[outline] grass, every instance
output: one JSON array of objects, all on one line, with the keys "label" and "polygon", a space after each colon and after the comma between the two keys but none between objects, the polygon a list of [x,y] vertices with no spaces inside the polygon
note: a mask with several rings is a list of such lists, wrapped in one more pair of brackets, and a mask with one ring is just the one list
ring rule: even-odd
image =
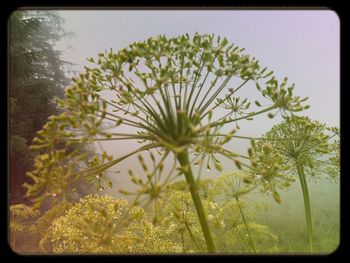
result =
[{"label": "grass", "polygon": [[[298,184],[294,184],[292,188],[281,195],[283,202],[281,205],[275,203],[271,200],[267,200],[265,209],[257,215],[257,222],[267,225],[279,238],[279,247],[281,253],[310,253],[308,243],[307,233],[301,189]],[[335,251],[338,246],[340,238],[340,213],[339,184],[329,183],[325,178],[317,183],[309,181],[312,217],[314,229],[314,253],[319,254],[329,254]]]}]

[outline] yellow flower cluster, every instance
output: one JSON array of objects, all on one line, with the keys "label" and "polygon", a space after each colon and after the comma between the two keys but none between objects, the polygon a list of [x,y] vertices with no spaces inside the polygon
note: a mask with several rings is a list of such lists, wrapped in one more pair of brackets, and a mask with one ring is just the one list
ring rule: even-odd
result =
[{"label": "yellow flower cluster", "polygon": [[95,194],[93,195],[88,195],[66,212],[64,216],[60,217],[54,221],[49,231],[46,241],[50,243],[54,253],[101,253],[105,254],[112,253],[172,253],[181,252],[179,246],[164,237],[164,230],[160,227],[154,226],[146,216],[145,211],[139,207],[130,207],[125,199],[115,199],[109,196],[102,196]]},{"label": "yellow flower cluster", "polygon": [[23,204],[16,204],[10,206],[10,231],[14,233],[24,233],[29,231],[31,232],[35,231],[32,224],[39,215],[39,211],[35,210],[30,207]]},{"label": "yellow flower cluster", "polygon": [[[240,199],[253,190],[250,185],[244,183],[247,173],[240,171],[239,172],[224,174],[220,176],[215,180],[211,179],[206,179],[198,183],[200,186],[199,190],[203,198],[203,205],[206,212],[209,224],[214,234],[214,238],[218,252],[231,253],[256,253],[263,252],[265,253],[278,252],[278,237],[270,231],[268,227],[254,222],[254,215],[257,211],[252,209],[245,201]],[[205,243],[190,195],[187,191],[186,185],[184,181],[178,181],[168,186],[168,191],[162,207],[159,223],[167,227],[166,235],[176,243],[181,244],[183,252],[188,253],[200,253],[205,251]],[[205,189],[209,186],[211,186],[209,191]]]}]

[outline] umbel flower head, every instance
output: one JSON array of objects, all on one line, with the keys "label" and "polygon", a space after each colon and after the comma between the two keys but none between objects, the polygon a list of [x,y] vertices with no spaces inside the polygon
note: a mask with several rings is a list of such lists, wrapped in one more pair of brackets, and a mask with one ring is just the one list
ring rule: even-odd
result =
[{"label": "umbel flower head", "polygon": [[254,190],[255,186],[250,180],[249,174],[245,172],[241,171],[236,171],[238,172],[225,173],[219,176],[215,184],[215,188],[217,193],[222,195],[229,200],[232,199],[237,199],[247,194],[248,194]]},{"label": "umbel flower head", "polygon": [[[240,120],[251,119],[258,114],[269,113],[270,118],[280,112],[284,115],[307,108],[301,103],[306,100],[293,95],[293,85],[288,86],[286,77],[280,84],[272,72],[260,67],[258,60],[242,53],[243,49],[229,43],[226,38],[195,34],[192,38],[186,34],[178,37],[168,38],[162,35],[132,44],[116,53],[111,50],[98,54],[97,58],[88,59],[95,67],[86,67],[86,71],[73,79],[74,84],[66,89],[64,99],[56,101],[64,112],[57,116],[52,116],[34,140],[32,149],[39,152],[35,162],[34,170],[27,174],[34,180],[31,185],[26,184],[28,197],[40,198],[35,200],[39,206],[45,196],[66,197],[70,191],[70,185],[79,180],[94,180],[98,173],[100,180],[104,175],[104,171],[132,155],[145,151],[157,150],[163,157],[171,153],[177,156],[184,153],[195,156],[198,164],[203,165],[203,159],[208,158],[216,169],[222,170],[222,166],[216,156],[221,155],[233,160],[237,166],[248,166],[239,161],[239,155],[224,147],[234,137]],[[77,150],[82,144],[110,140],[137,140],[141,147],[118,158],[107,155],[97,157],[99,161],[91,162],[91,157]],[[264,106],[259,102],[252,103],[246,98],[240,98],[239,90],[249,82],[253,83],[262,96],[269,104]],[[229,133],[221,135],[220,130],[225,125],[232,127]],[[236,78],[242,83],[233,88],[230,80]],[[182,163],[180,169],[184,174],[188,170],[188,166]],[[112,130],[104,129],[107,122]],[[251,109],[253,104],[259,108]]]},{"label": "umbel flower head", "polygon": [[166,230],[160,227],[153,226],[142,208],[136,206],[130,207],[125,199],[114,199],[108,196],[95,195],[87,195],[77,203],[62,216],[55,219],[44,238],[43,243],[55,253],[102,253],[106,254],[111,253],[165,253],[169,251],[176,252],[181,252],[180,247],[168,239],[164,233]]},{"label": "umbel flower head", "polygon": [[252,146],[249,150],[249,154],[252,168],[252,172],[249,177],[251,182],[260,187],[263,192],[271,193],[276,201],[280,202],[280,198],[277,192],[277,188],[287,189],[298,177],[298,167],[303,170],[303,174],[305,174],[316,180],[321,174],[325,174],[334,181],[338,177],[339,171],[339,129],[335,127],[329,128],[317,121],[314,121],[307,117],[302,117],[293,115],[284,119],[280,124],[276,125],[263,136],[258,142],[252,141]]},{"label": "umbel flower head", "polygon": [[324,173],[332,179],[336,179],[339,172],[339,129],[335,127],[328,127],[324,124],[306,117],[292,116],[287,118],[281,123],[273,127],[264,137],[268,139],[275,153],[279,154],[284,158],[284,163],[288,164],[292,174],[296,174],[296,166],[303,166],[304,172],[308,175],[316,179],[319,175]]}]

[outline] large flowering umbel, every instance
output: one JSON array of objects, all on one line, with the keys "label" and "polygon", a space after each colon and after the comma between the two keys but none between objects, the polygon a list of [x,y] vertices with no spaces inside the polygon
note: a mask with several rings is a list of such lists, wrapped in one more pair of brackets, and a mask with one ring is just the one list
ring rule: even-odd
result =
[{"label": "large flowering umbel", "polygon": [[82,199],[70,209],[62,216],[55,219],[44,238],[42,242],[55,253],[102,253],[106,254],[111,253],[165,253],[169,251],[175,253],[180,251],[179,247],[168,239],[164,233],[165,229],[153,226],[147,217],[144,210],[138,206],[129,207],[127,201],[123,199],[114,199],[108,196],[88,195]]},{"label": "large flowering umbel", "polygon": [[[220,143],[207,143],[208,136],[215,138],[219,128],[226,124],[249,118],[262,112],[278,109],[293,111],[302,109],[299,99],[292,96],[292,86],[285,90],[286,81],[279,87],[274,77],[269,78],[265,89],[260,88],[259,80],[270,77],[272,72],[265,74],[266,68],[261,70],[257,60],[241,53],[243,50],[234,45],[228,45],[227,39],[218,37],[215,42],[213,35],[195,35],[191,40],[188,35],[168,39],[163,35],[141,42],[132,44],[116,53],[112,51],[98,54],[97,67],[92,69],[86,67],[86,72],[73,80],[74,85],[66,89],[65,100],[59,100],[58,104],[65,112],[58,116],[52,116],[33,142],[32,149],[41,151],[45,156],[38,156],[38,160],[49,159],[54,163],[54,152],[60,151],[61,155],[66,155],[72,165],[89,157],[78,151],[67,153],[68,146],[101,140],[119,140],[136,139],[146,144],[139,150],[148,150],[154,148],[177,153],[197,145],[206,145],[206,147],[197,147],[196,151],[201,150],[203,154],[219,153],[228,155]],[[250,103],[244,100],[244,107],[238,103],[237,91],[250,80],[254,81],[264,96],[270,99],[273,103],[259,112],[247,111]],[[121,130],[123,125],[134,127],[137,133],[109,133],[103,129],[103,124],[107,121]],[[115,159],[100,165],[79,174],[72,177],[86,178],[100,170],[104,170],[117,163]],[[225,95],[221,96],[231,77],[240,77],[244,82],[235,89],[230,87]],[[36,183],[42,184],[41,178],[51,173],[41,172],[42,164],[30,174]],[[225,118],[212,119],[212,112],[219,106],[228,110]],[[51,192],[50,183],[46,179],[47,190],[42,192],[29,190],[29,196]],[[110,90],[107,100],[102,97],[104,90]],[[230,134],[220,142],[225,143],[231,139]],[[54,177],[62,176],[66,173],[61,173]],[[71,180],[63,180],[65,184]],[[91,57],[88,61],[95,62]],[[55,186],[60,185],[56,181]]]},{"label": "large flowering umbel", "polygon": [[[180,169],[186,178],[198,210],[203,212],[192,174],[190,158],[194,152],[199,165],[203,165],[202,157],[214,160],[214,166],[220,171],[222,167],[216,155],[222,155],[233,160],[239,165],[239,155],[225,148],[226,143],[234,137],[235,129],[224,135],[220,133],[222,126],[236,124],[240,120],[251,119],[256,115],[269,112],[271,117],[282,110],[283,114],[301,110],[306,107],[301,104],[305,99],[293,96],[293,85],[288,87],[286,79],[279,85],[272,71],[266,73],[266,68],[261,69],[258,60],[242,53],[243,49],[228,43],[228,39],[218,37],[214,40],[214,35],[203,35],[195,34],[192,39],[188,34],[168,39],[163,35],[132,44],[114,54],[112,50],[99,54],[97,59],[89,58],[89,62],[98,64],[93,68],[86,67],[86,71],[73,79],[74,84],[66,90],[66,98],[57,102],[65,112],[59,116],[52,117],[34,142],[33,148],[44,154],[61,150],[68,158],[65,162],[70,165],[82,161],[89,162],[89,157],[73,151],[69,153],[67,149],[71,145],[104,140],[137,140],[141,146],[134,151],[117,158],[112,158],[72,173],[61,183],[67,185],[78,180],[85,180],[103,172],[131,155],[146,151],[156,150],[162,155],[173,154],[180,165]],[[39,167],[30,174],[35,184],[28,186],[28,196],[44,195],[51,192],[60,180],[44,180],[44,187],[42,179],[48,175]],[[270,103],[263,107],[259,101],[254,104],[262,108],[255,110],[250,108],[252,104],[246,99],[238,100],[239,90],[249,82],[255,83],[258,90]],[[229,81],[236,78],[242,82],[234,88]],[[113,130],[107,131],[103,126],[108,121]],[[221,111],[215,111],[222,107],[225,111],[224,116],[219,116]],[[35,190],[40,183],[42,191]],[[60,173],[51,173],[58,178]],[[52,127],[56,131],[48,132]],[[59,189],[69,189],[64,186]]]}]

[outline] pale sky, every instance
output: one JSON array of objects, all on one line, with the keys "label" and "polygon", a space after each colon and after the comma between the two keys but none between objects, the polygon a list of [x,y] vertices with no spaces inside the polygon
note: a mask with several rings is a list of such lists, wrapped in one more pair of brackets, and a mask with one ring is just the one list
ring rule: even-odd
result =
[{"label": "pale sky", "polygon": [[[59,15],[65,19],[64,29],[74,32],[75,37],[59,44],[60,48],[69,45],[73,48],[63,52],[63,59],[78,64],[77,70],[82,69],[83,65],[87,65],[86,57],[96,57],[98,53],[111,48],[116,51],[127,46],[135,41],[141,41],[153,36],[164,34],[168,37],[173,37],[187,33],[191,36],[196,32],[219,35],[226,38],[231,42],[245,49],[244,53],[258,58],[262,67],[268,66],[281,81],[286,75],[291,83],[295,83],[294,93],[303,97],[309,96],[308,103],[312,108],[301,113],[326,124],[339,126],[340,120],[340,23],[336,13],[329,10],[308,11],[304,10],[275,11],[211,10],[202,11],[184,10],[141,10],[135,11],[129,10],[81,11],[66,10],[59,11]],[[264,115],[251,122],[241,124],[240,135],[260,136],[275,124],[280,122],[282,118],[269,119]],[[134,148],[134,144],[119,144],[108,144],[106,147],[117,155],[130,147]],[[242,92],[252,101],[262,98],[259,93],[247,91]],[[234,145],[240,151],[246,152],[247,143],[239,142]],[[134,159],[126,160],[124,166],[133,165]]]}]

